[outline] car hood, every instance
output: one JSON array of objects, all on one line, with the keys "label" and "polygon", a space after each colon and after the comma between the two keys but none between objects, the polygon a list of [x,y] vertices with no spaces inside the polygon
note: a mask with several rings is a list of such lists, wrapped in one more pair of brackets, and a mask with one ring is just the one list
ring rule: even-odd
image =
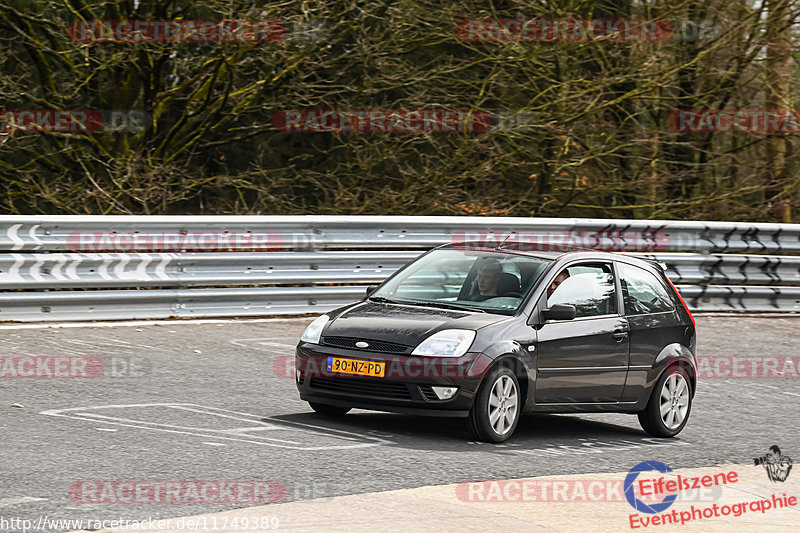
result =
[{"label": "car hood", "polygon": [[475,330],[487,325],[512,318],[506,315],[454,310],[378,302],[366,301],[328,314],[332,318],[323,331],[322,337],[344,337],[391,342],[413,347],[436,331],[453,328]]}]

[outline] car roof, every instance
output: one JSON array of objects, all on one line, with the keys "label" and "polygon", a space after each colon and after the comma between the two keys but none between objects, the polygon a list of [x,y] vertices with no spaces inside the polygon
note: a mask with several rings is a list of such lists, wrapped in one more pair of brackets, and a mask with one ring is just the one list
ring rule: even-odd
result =
[{"label": "car roof", "polygon": [[539,258],[557,261],[569,261],[573,259],[620,261],[651,267],[655,266],[660,270],[664,270],[655,259],[638,257],[628,254],[587,249],[563,250],[542,250],[528,249],[524,246],[502,244],[495,247],[481,246],[476,243],[463,242],[461,243],[450,243],[437,247],[437,249],[464,249],[473,250]]}]

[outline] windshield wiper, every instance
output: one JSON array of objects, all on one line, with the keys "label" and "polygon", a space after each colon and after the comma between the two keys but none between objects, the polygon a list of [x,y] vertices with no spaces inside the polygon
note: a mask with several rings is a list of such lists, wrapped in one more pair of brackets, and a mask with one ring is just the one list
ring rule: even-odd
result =
[{"label": "windshield wiper", "polygon": [[370,302],[371,301],[382,303],[387,303],[400,304],[405,303],[407,302],[403,302],[394,300],[379,296],[371,296],[367,298]]},{"label": "windshield wiper", "polygon": [[486,313],[486,311],[482,309],[468,306],[464,306],[455,304],[439,302],[421,301],[408,301],[404,302],[411,305],[426,306],[449,309],[460,310],[474,312]]}]

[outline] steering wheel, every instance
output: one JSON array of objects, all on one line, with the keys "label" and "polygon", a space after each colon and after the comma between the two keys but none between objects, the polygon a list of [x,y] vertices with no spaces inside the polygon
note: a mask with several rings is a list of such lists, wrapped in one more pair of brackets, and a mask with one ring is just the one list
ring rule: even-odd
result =
[{"label": "steering wheel", "polygon": [[501,295],[501,297],[511,297],[522,298],[523,296],[521,293],[517,292],[511,292]]}]

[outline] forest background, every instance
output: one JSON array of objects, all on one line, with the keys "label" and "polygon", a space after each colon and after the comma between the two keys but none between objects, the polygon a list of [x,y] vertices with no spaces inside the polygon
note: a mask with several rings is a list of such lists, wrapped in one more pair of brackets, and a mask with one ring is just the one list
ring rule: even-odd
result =
[{"label": "forest background", "polygon": [[[313,1],[165,0],[84,1],[4,0],[0,2],[0,110],[85,110],[118,111],[137,118],[137,128],[78,133],[20,131],[7,123],[0,131],[0,214],[297,214],[480,215],[793,222],[800,212],[798,136],[800,124],[734,132],[712,127],[676,128],[678,111],[779,111],[791,118],[798,105],[795,22],[800,12],[798,0],[512,1]],[[439,133],[287,132],[275,127],[275,114],[288,110],[465,110],[500,117],[489,131]],[[230,20],[278,20],[286,32],[268,42],[84,42],[69,32],[77,22],[99,20]],[[657,40],[612,38],[577,40],[465,39],[459,23],[470,20],[662,20],[673,32]]]}]

